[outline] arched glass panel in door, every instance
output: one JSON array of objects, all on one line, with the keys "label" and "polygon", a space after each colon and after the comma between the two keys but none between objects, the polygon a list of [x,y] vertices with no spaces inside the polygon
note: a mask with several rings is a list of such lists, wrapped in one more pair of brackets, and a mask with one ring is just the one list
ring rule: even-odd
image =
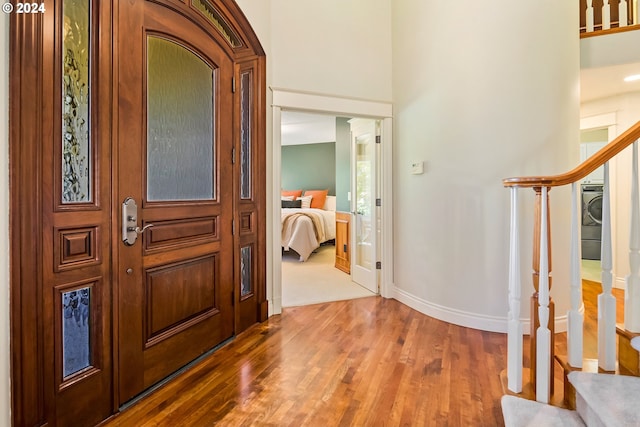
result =
[{"label": "arched glass panel in door", "polygon": [[150,35],[147,39],[147,59],[148,63],[147,90],[147,201],[210,200],[215,198],[214,172],[213,168],[215,148],[213,122],[214,71],[211,66],[190,50],[172,41]]}]

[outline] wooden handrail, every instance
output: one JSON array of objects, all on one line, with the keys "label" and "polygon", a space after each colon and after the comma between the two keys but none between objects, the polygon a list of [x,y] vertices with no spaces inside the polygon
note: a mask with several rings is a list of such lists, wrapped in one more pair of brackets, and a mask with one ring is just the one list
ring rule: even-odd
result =
[{"label": "wooden handrail", "polygon": [[610,29],[604,30],[597,30],[590,32],[580,32],[580,39],[601,36],[626,32],[630,31],[639,30],[640,26],[639,24],[635,24],[623,27],[615,27]]},{"label": "wooden handrail", "polygon": [[571,171],[560,175],[546,176],[515,177],[503,179],[503,185],[506,187],[552,187],[568,185],[585,177],[608,161],[627,147],[640,138],[640,121],[619,136]]}]

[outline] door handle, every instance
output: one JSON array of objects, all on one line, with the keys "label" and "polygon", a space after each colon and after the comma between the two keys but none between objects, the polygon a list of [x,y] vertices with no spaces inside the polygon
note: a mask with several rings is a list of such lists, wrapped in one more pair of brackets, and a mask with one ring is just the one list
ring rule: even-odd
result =
[{"label": "door handle", "polygon": [[153,226],[153,224],[148,224],[141,228],[137,225],[137,205],[134,199],[130,197],[127,197],[122,204],[122,239],[125,245],[132,246],[137,239],[138,235],[140,235],[146,230]]}]

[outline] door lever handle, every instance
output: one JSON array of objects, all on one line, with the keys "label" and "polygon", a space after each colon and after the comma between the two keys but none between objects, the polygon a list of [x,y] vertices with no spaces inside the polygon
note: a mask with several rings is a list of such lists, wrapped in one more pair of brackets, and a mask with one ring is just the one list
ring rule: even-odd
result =
[{"label": "door lever handle", "polygon": [[134,231],[139,235],[140,235],[146,230],[154,226],[154,224],[146,224],[142,229],[138,226],[137,225],[133,231]]},{"label": "door lever handle", "polygon": [[125,245],[132,246],[137,239],[137,236],[142,234],[146,230],[155,224],[148,224],[141,228],[137,224],[137,215],[138,217],[137,205],[134,199],[130,197],[127,197],[122,204],[122,239]]}]

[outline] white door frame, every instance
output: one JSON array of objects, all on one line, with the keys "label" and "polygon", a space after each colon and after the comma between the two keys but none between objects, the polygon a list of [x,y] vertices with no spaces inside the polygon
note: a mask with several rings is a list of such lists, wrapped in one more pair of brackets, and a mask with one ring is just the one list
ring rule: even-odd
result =
[{"label": "white door frame", "polygon": [[393,257],[392,160],[392,104],[302,92],[297,92],[284,89],[272,88],[272,135],[271,172],[268,176],[267,189],[267,296],[269,303],[269,316],[282,313],[282,279],[281,262],[282,258],[279,231],[281,227],[280,213],[281,167],[281,111],[291,109],[349,117],[360,117],[382,120],[381,175],[381,204],[380,221],[382,230],[380,242],[380,259],[382,267],[380,273],[380,296],[391,299],[393,290]]}]

